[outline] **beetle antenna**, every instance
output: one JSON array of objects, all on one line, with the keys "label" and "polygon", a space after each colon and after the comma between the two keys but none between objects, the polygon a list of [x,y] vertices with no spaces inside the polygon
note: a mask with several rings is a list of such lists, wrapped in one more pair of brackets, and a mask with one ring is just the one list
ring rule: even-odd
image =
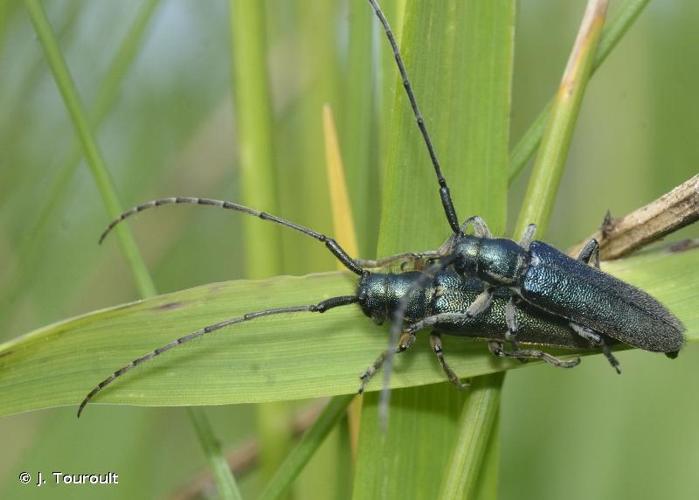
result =
[{"label": "beetle antenna", "polygon": [[401,77],[402,83],[408,98],[416,121],[429,154],[439,185],[439,191],[441,200],[447,220],[454,234],[461,234],[458,217],[454,206],[446,180],[442,173],[440,163],[425,123],[417,103],[399,48],[389,24],[383,12],[378,4],[377,0],[368,0],[382,26],[388,40],[392,48],[394,57]]},{"label": "beetle antenna", "polygon": [[228,319],[202,328],[172,341],[132,361],[114,372],[91,390],[81,402],[77,412],[77,416],[79,419],[87,404],[102,390],[127,372],[141,364],[152,359],[177,346],[225,327],[258,318],[274,315],[301,312],[313,312],[322,313],[330,309],[357,303],[359,299],[355,296],[340,296],[330,298],[316,304],[286,307],[274,308],[248,313],[241,316]]},{"label": "beetle antenna", "polygon": [[260,218],[297,231],[324,243],[333,255],[348,269],[359,276],[363,275],[366,271],[356,263],[340,245],[332,238],[301,225],[263,211],[259,211],[240,204],[228,201],[207,198],[191,197],[181,197],[177,196],[151,200],[131,208],[121,214],[109,224],[100,236],[99,243],[101,244],[114,227],[124,220],[144,210],[168,204],[183,204],[213,206],[220,208],[232,210]]}]

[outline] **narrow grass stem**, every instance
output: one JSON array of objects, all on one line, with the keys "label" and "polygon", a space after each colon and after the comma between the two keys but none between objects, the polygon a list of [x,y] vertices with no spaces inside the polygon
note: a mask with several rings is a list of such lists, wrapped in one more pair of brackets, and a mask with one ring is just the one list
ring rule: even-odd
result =
[{"label": "narrow grass stem", "polygon": [[[646,7],[650,0],[627,0],[619,8],[615,19],[608,24],[602,33],[592,65],[590,75],[594,75],[627,31]],[[510,183],[519,175],[535,152],[540,143],[554,101],[553,97],[541,111],[511,151],[510,156],[510,166],[509,179]]]},{"label": "narrow grass stem", "polygon": [[[83,152],[108,213],[113,219],[123,211],[101,152],[93,135],[90,124],[55,36],[40,0],[25,0],[25,4],[48,61],[61,94],[83,148]],[[190,414],[208,458],[214,464],[219,491],[224,498],[239,498],[241,495],[233,496],[232,492],[237,490],[233,476],[227,466],[222,470],[221,463],[226,463],[217,446],[213,446],[214,439],[207,420],[202,410],[191,410]],[[130,267],[141,296],[147,298],[157,294],[155,286],[128,227],[122,226],[117,229],[122,250]],[[128,61],[129,50],[125,50],[123,62]],[[146,20],[149,16],[147,10],[142,17]]]},{"label": "narrow grass stem", "polygon": [[[272,133],[272,116],[267,65],[265,4],[256,0],[229,0],[229,11],[231,72],[232,94],[234,98],[234,116],[239,147],[239,164],[242,202],[247,205],[259,207],[272,213],[279,213],[274,162],[274,143]],[[292,438],[288,424],[290,417],[289,409],[285,403],[278,402],[261,405],[257,408],[257,425],[261,448],[260,456],[262,477],[266,479],[271,477],[290,448]],[[243,221],[246,275],[250,278],[258,278],[282,274],[281,238],[278,228],[246,217]]]},{"label": "narrow grass stem", "polygon": [[[9,283],[0,304],[0,316],[4,316],[19,294],[25,281],[33,281],[31,276],[38,266],[34,265],[40,247],[34,235],[43,234],[51,215],[56,211],[56,207],[65,196],[66,189],[83,157],[83,150],[79,141],[75,140],[67,157],[60,165],[48,190],[48,194],[39,201],[38,216],[28,227],[20,241],[16,252],[17,258],[17,265],[9,269],[10,274]],[[98,130],[117,99],[122,81],[132,64],[141,46],[146,32],[158,4],[161,0],[149,0],[142,5],[105,74],[89,113],[88,121],[93,130]]]},{"label": "narrow grass stem", "polygon": [[469,397],[465,402],[459,419],[458,432],[439,495],[440,500],[465,499],[472,498],[479,478],[490,437],[496,426],[502,385],[504,378],[504,372],[476,378],[472,382]]},{"label": "narrow grass stem", "polygon": [[608,4],[607,0],[590,0],[588,4],[576,39],[549,115],[539,151],[529,182],[515,231],[516,238],[521,236],[530,222],[538,225],[538,235],[545,234],[566,161],[570,144],[597,47],[604,23]]},{"label": "narrow grass stem", "polygon": [[[325,104],[323,110],[323,125],[326,154],[326,168],[333,220],[334,235],[339,244],[351,255],[358,256],[358,245],[352,209],[349,198],[342,155],[339,144],[338,137],[332,110],[329,104]],[[348,419],[349,435],[352,457],[356,461],[361,416],[362,398],[358,395],[348,407]],[[338,270],[344,270],[344,266],[338,262],[337,266]]]},{"label": "narrow grass stem", "polygon": [[354,397],[354,394],[333,397],[321,413],[315,423],[311,426],[278,469],[259,497],[260,500],[273,500],[281,497],[287,490],[299,473],[324,441],[330,431],[342,418],[345,414],[348,406]]},{"label": "narrow grass stem", "polygon": [[[90,128],[87,117],[76,88],[40,0],[25,0],[25,4],[54,76],[55,81],[61,94],[83,148],[83,152],[108,214],[111,218],[115,218],[123,211],[100,150]],[[117,229],[121,249],[133,273],[137,288],[143,297],[155,295],[155,287],[130,231],[125,224]]]},{"label": "narrow grass stem", "polygon": [[220,498],[227,500],[242,500],[242,496],[231,471],[227,460],[222,452],[220,444],[214,434],[210,423],[203,410],[199,408],[189,407],[187,410],[197,434],[200,443],[213,472],[216,482]]}]

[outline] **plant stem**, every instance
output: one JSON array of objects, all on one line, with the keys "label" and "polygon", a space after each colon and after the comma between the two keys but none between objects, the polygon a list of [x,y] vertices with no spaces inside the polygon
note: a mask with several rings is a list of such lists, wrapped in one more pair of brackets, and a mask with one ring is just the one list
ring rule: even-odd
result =
[{"label": "plant stem", "polygon": [[260,500],[273,500],[282,496],[322,443],[332,429],[344,416],[348,406],[354,397],[354,394],[333,397],[314,423],[308,430],[277,470],[275,474],[259,497]]},{"label": "plant stem", "polygon": [[528,224],[532,223],[537,224],[540,235],[546,232],[553,205],[565,165],[570,144],[585,90],[590,74],[592,63],[604,23],[608,4],[607,0],[590,0],[558,90],[556,94],[525,196],[515,231],[517,238],[523,234]]},{"label": "plant stem", "polygon": [[[39,215],[28,227],[18,245],[17,252],[17,266],[9,268],[10,275],[8,287],[0,303],[0,317],[6,316],[6,312],[17,297],[25,281],[33,281],[32,274],[38,266],[34,265],[39,247],[33,235],[42,234],[51,216],[55,211],[83,156],[83,151],[79,142],[74,141],[68,156],[61,164],[46,195],[40,200]],[[160,0],[148,0],[142,6],[106,72],[90,110],[88,120],[92,129],[97,131],[115,102],[124,77],[137,55],[150,21]]]},{"label": "plant stem", "polygon": [[[333,232],[338,243],[351,255],[358,255],[358,245],[352,208],[348,192],[344,166],[332,109],[328,103],[323,106],[323,126],[326,155],[326,168],[333,220]],[[353,463],[356,462],[361,414],[362,397],[357,395],[349,406],[347,414],[349,438]],[[344,266],[339,261],[336,265],[339,270],[344,270]]]},{"label": "plant stem", "polygon": [[216,482],[218,488],[218,492],[221,498],[227,500],[241,500],[242,497],[235,480],[231,472],[228,462],[222,452],[219,441],[215,437],[209,421],[201,410],[193,407],[188,407],[188,412],[195,429],[203,450],[211,466]]},{"label": "plant stem", "polygon": [[[234,116],[240,152],[239,161],[242,203],[260,207],[272,213],[278,213],[278,204],[274,163],[274,143],[272,133],[272,116],[267,65],[265,4],[256,0],[229,0],[229,7],[231,72],[232,94],[234,98]],[[288,423],[290,415],[286,402],[276,402],[258,406],[256,423],[261,447],[260,459],[262,478],[269,480],[290,448],[292,439]],[[282,274],[281,238],[279,228],[269,224],[262,224],[252,218],[243,219],[246,276],[253,278],[258,278]]]},{"label": "plant stem", "polygon": [[[602,33],[592,65],[590,76],[594,75],[627,31],[633,24],[650,0],[627,0],[619,9],[619,13],[613,21],[609,23]],[[510,183],[519,175],[535,152],[540,143],[554,101],[553,97],[541,111],[511,151],[510,156],[510,168],[509,179]]]},{"label": "plant stem", "polygon": [[[54,76],[56,82],[83,148],[84,154],[108,214],[111,218],[116,218],[123,211],[101,153],[90,129],[86,115],[75,86],[42,5],[39,0],[25,0],[25,4]],[[117,228],[121,249],[133,273],[136,284],[141,296],[146,297],[155,295],[155,287],[133,238],[132,234],[127,226],[123,225]]]},{"label": "plant stem", "polygon": [[462,499],[471,498],[479,477],[488,443],[497,423],[497,417],[504,372],[488,376],[478,377],[474,379],[471,385],[469,397],[465,402],[459,419],[458,432],[439,496],[441,500]]},{"label": "plant stem", "polygon": [[[87,116],[79,97],[78,93],[40,0],[25,0],[25,4],[50,66],[56,82],[79,138],[89,167],[108,213],[113,218],[118,217],[122,209],[101,152],[92,133]],[[210,445],[215,441],[206,417],[202,411],[192,409],[189,413],[202,441],[202,446],[210,461],[216,465],[219,491],[225,498],[237,498],[241,496],[228,496],[228,492],[233,491],[231,485],[237,490],[231,471],[226,465],[225,472],[221,470],[220,463],[226,463],[217,446]],[[146,298],[157,294],[155,286],[128,227],[120,226],[117,230],[122,250],[130,267],[141,296]]]}]

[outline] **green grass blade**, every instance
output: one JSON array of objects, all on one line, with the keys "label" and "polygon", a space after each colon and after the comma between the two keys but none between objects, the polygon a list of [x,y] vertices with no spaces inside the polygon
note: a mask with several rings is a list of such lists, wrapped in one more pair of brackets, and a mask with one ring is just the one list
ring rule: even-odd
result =
[{"label": "green grass blade", "polygon": [[[96,141],[92,133],[89,122],[68,69],[40,0],[26,0],[25,3],[36,32],[41,42],[58,87],[66,105],[83,148],[85,157],[108,213],[113,218],[118,217],[122,209],[105,163]],[[221,463],[226,463],[219,450],[209,445],[213,439],[206,417],[200,410],[193,410],[189,413],[194,422],[208,458],[213,462],[220,493],[227,498],[236,498],[227,494],[237,489],[234,479],[227,465],[223,471]],[[148,297],[156,294],[155,286],[128,227],[121,227],[117,229],[122,251],[130,267],[141,296]],[[119,63],[126,63],[133,54],[128,52],[138,47],[136,43],[130,47],[126,47],[121,59],[117,58]],[[145,22],[151,14],[147,9],[139,19]],[[104,112],[98,108],[96,112]]]},{"label": "green grass blade", "polygon": [[[485,455],[482,460],[479,477],[475,485],[475,489],[474,494],[475,498],[488,499],[499,498],[498,492],[501,455],[501,443],[500,436],[501,432],[500,417],[500,406],[498,403],[498,413],[495,417],[494,423],[490,426],[489,433],[490,435],[488,444],[486,443]],[[483,427],[488,429],[488,425]]]},{"label": "green grass blade", "polygon": [[[619,7],[618,13],[614,19],[608,23],[602,33],[592,65],[590,76],[593,76],[651,0],[628,0]],[[533,155],[540,143],[553,103],[553,98],[541,111],[511,151],[510,158],[510,168],[509,181],[512,182],[524,168],[529,160]]]},{"label": "green grass blade", "polygon": [[201,409],[193,408],[188,408],[188,412],[193,423],[204,452],[211,467],[216,480],[218,491],[220,498],[227,500],[242,500],[242,496],[240,492],[237,484],[231,472],[229,465],[222,452],[220,444],[214,435],[210,424],[204,413]]},{"label": "green grass blade", "polygon": [[376,39],[373,35],[375,26],[373,13],[365,1],[349,2],[347,62],[344,70],[341,93],[342,98],[340,110],[336,109],[337,115],[345,118],[338,124],[347,176],[347,183],[352,194],[352,205],[358,234],[362,236],[359,255],[368,257],[375,252],[378,218],[376,209],[379,190],[379,172],[376,152],[379,133],[373,109],[378,100],[374,90],[378,77],[373,73],[372,54]]},{"label": "green grass blade", "polygon": [[[288,113],[278,117],[275,133],[275,142],[278,158],[283,158],[277,169],[277,180],[284,189],[279,189],[280,211],[286,218],[296,221],[321,232],[330,232],[331,224],[326,176],[323,168],[324,154],[321,112],[323,105],[329,104],[335,109],[339,109],[338,98],[340,58],[336,43],[338,39],[336,20],[343,4],[339,2],[320,2],[309,0],[297,0],[285,3],[294,14],[296,34],[286,42],[294,47],[294,56],[283,66],[290,81],[304,80],[301,93],[289,88],[290,100]],[[300,236],[284,231],[282,237],[284,248],[284,271],[299,274],[332,269],[337,261],[321,246],[308,245],[305,241],[299,247]],[[268,13],[271,22],[275,16],[290,17],[282,15],[287,11],[276,9]],[[303,75],[299,75],[299,68],[303,68]]]},{"label": "green grass blade", "polygon": [[540,238],[546,231],[562,174],[566,163],[568,151],[584,94],[589,78],[592,64],[606,16],[607,0],[590,0],[587,7],[580,29],[555,98],[529,182],[515,231],[517,237],[521,236],[529,223],[537,224]]},{"label": "green grass blade", "polygon": [[[560,87],[547,118],[547,127],[543,134],[542,144],[515,229],[515,237],[520,237],[529,223],[537,224],[540,236],[546,229],[564,167],[572,135],[587,81],[590,75],[594,57],[605,18],[607,5],[606,1],[590,1],[584,19]],[[495,434],[494,426],[498,425],[495,419],[501,390],[502,380],[493,380],[482,389],[478,409],[473,411],[482,418],[478,421],[481,435]],[[460,467],[453,467],[444,484],[444,495],[454,498],[462,494],[467,494],[473,488],[475,481],[469,480],[468,475],[460,475]],[[476,453],[480,452],[481,441],[477,440],[469,440],[468,434],[464,433],[465,438]],[[460,457],[458,450],[454,458]],[[471,416],[466,413],[463,418]],[[468,461],[468,457],[460,459]]]},{"label": "green grass blade", "polygon": [[[433,6],[434,12],[429,12],[427,6],[409,4],[406,8],[406,22],[413,22],[417,27],[403,30],[403,54],[424,118],[429,129],[461,219],[475,213],[485,216],[495,232],[503,232],[506,212],[506,175],[507,155],[502,153],[502,144],[507,142],[508,131],[503,129],[503,123],[507,123],[510,100],[509,87],[510,67],[503,68],[490,59],[511,57],[511,40],[506,43],[497,36],[502,25],[512,22],[512,13],[501,14],[502,7],[483,6],[476,2],[466,2],[458,6],[452,3]],[[392,115],[387,125],[392,131],[389,144],[381,225],[379,254],[435,248],[449,235],[449,229],[439,199],[436,179],[404,92],[396,92]],[[457,30],[455,16],[460,24]],[[442,26],[444,33],[436,26]]]},{"label": "green grass blade", "polygon": [[[245,204],[263,209],[271,213],[279,213],[279,204],[277,199],[272,130],[272,116],[267,67],[266,26],[265,4],[256,0],[229,0],[231,45],[232,93],[234,100],[234,115],[240,154],[239,162],[241,201]],[[246,277],[257,278],[276,275],[282,272],[281,236],[279,227],[271,224],[262,224],[250,216],[243,219]],[[260,459],[263,480],[270,479],[290,448],[292,436],[287,422],[291,416],[284,404],[273,403],[257,407],[257,432],[261,448]]]},{"label": "green grass blade", "polygon": [[306,432],[300,441],[278,469],[261,494],[259,500],[273,500],[281,497],[287,490],[323,442],[334,426],[338,424],[346,413],[349,404],[354,397],[354,393],[333,398],[324,409],[315,422]]},{"label": "green grass blade", "polygon": [[503,380],[503,373],[492,376],[475,378],[469,391],[469,396],[465,403],[460,416],[459,431],[453,447],[452,456],[448,463],[443,484],[438,498],[445,500],[454,499],[472,498],[478,480],[482,462],[491,438],[491,433],[496,425],[496,419],[499,407],[500,394]]},{"label": "green grass blade", "polygon": [[[18,92],[13,97],[14,105],[7,113],[3,113],[2,119],[2,125],[15,124],[22,114],[22,109],[27,101],[31,99],[44,75],[45,69],[44,60],[40,57],[36,57],[29,61],[26,68],[22,72],[21,80],[18,86]],[[72,43],[77,32],[76,26],[79,20],[82,9],[80,2],[72,1],[67,3],[62,13],[62,20],[56,28],[56,37],[61,43],[68,44]],[[15,134],[21,134],[20,127],[4,128],[10,136],[3,139],[11,141],[16,140]],[[3,3],[12,7],[21,7],[21,1],[5,2]]]},{"label": "green grass blade", "polygon": [[[476,213],[485,217],[496,232],[502,232],[505,224],[510,93],[514,7],[511,2],[443,2],[431,5],[415,2],[406,4],[401,46],[418,101],[442,163],[460,218]],[[387,435],[383,435],[376,426],[376,396],[366,396],[360,439],[360,454],[354,488],[354,498],[391,498],[408,494],[414,498],[433,498],[439,487],[457,431],[457,420],[465,395],[449,385],[442,384],[434,387],[398,391],[393,394]],[[379,251],[379,255],[437,247],[450,233],[437,193],[437,183],[400,84],[395,97],[394,112],[386,124],[390,129]],[[427,346],[422,338],[406,357],[412,358]],[[453,343],[446,339],[447,358],[452,360]],[[406,470],[421,472],[406,479]]]},{"label": "green grass blade", "polygon": [[[537,224],[540,237],[546,230],[558,187],[566,162],[568,150],[588,79],[593,71],[595,56],[605,19],[607,7],[606,0],[597,1],[591,0],[588,4],[573,50],[571,54],[558,92],[550,108],[550,113],[547,118],[541,146],[529,183],[515,229],[515,237],[521,237],[529,223]],[[496,414],[501,384],[494,383],[494,387],[485,387],[481,393],[481,416],[485,427],[496,419],[486,418]],[[467,478],[459,476],[460,468],[453,468],[444,487],[445,495],[453,498],[473,487],[473,482],[469,483]],[[481,443],[477,440],[468,441],[477,451]],[[513,162],[521,160],[513,157]]]},{"label": "green grass blade", "polygon": [[[333,220],[333,233],[338,244],[350,255],[359,255],[356,231],[352,206],[350,202],[344,166],[332,109],[329,105],[325,105],[323,111],[324,138],[326,153],[326,168]],[[358,396],[350,405],[347,412],[347,427],[350,447],[353,461],[356,457],[361,416],[362,398]],[[344,266],[338,261],[336,265],[339,270],[344,270]]]},{"label": "green grass blade", "polygon": [[[12,268],[8,286],[0,303],[1,311],[5,311],[9,305],[14,303],[25,281],[34,282],[33,274],[38,267],[34,265],[40,248],[34,235],[46,233],[47,224],[60,201],[65,195],[66,189],[82,159],[82,150],[79,142],[75,142],[67,158],[59,167],[46,197],[41,199],[37,218],[27,229],[24,236],[19,243],[17,251],[17,264]],[[142,6],[105,74],[89,114],[89,122],[93,130],[98,130],[116,101],[124,77],[131,66],[142,44],[145,34],[158,4],[160,0],[148,0]]]},{"label": "green grass blade", "polygon": [[[111,110],[119,94],[123,80],[139,52],[146,33],[160,0],[147,0],[141,7],[108,68],[105,74],[89,113],[88,119],[92,129],[98,129]],[[67,159],[61,166],[55,181],[49,191],[49,195],[31,232],[43,232],[49,215],[52,211],[77,167],[79,166],[82,155],[80,144],[76,144],[69,154]]]},{"label": "green grass blade", "polygon": [[[240,151],[240,174],[242,202],[275,214],[279,212],[276,189],[272,127],[271,99],[269,91],[269,78],[267,72],[267,53],[265,39],[266,28],[264,3],[256,0],[229,0],[230,15],[232,82],[236,128]],[[245,233],[246,269],[249,277],[257,278],[276,275],[281,273],[280,240],[279,228],[272,224],[262,224],[250,216],[243,219]]]},{"label": "green grass blade", "polygon": [[[68,69],[40,0],[25,0],[25,4],[54,76],[56,82],[83,148],[84,154],[109,216],[115,218],[123,211],[101,154],[88,122],[87,117]],[[131,233],[127,226],[120,226],[117,231],[122,251],[132,270],[136,284],[142,296],[150,296],[155,294],[155,288]]]},{"label": "green grass blade", "polygon": [[[355,393],[358,386],[358,375],[386,345],[386,332],[367,320],[356,307],[345,307],[321,315],[303,314],[271,317],[230,328],[172,350],[120,378],[96,398],[94,402],[152,406],[216,405],[302,399]],[[319,300],[335,295],[352,294],[355,286],[353,278],[340,272],[296,277],[278,277],[270,280],[215,283],[98,311],[50,325],[0,345],[0,416],[55,406],[75,406],[96,383],[121,366],[180,335],[214,322],[259,309],[261,304],[272,307],[308,303],[309,296]],[[699,291],[694,284],[699,282],[699,250],[676,253],[658,251],[604,264],[603,269],[649,292],[674,312],[687,328],[689,342],[699,342]],[[443,382],[443,375],[424,338],[420,338],[409,354],[398,358],[390,386],[397,388]],[[450,364],[464,378],[523,366],[519,363],[493,359],[484,345],[459,339],[446,339]],[[379,390],[380,384],[372,383],[368,389]],[[82,418],[91,418],[89,405]],[[458,393],[451,386],[447,395]]]},{"label": "green grass blade", "polygon": [[[456,432],[456,423],[467,393],[455,390],[452,386],[441,383],[436,385],[392,391],[388,430],[383,432],[379,421],[378,398],[373,395],[364,399],[363,418],[361,427],[359,453],[352,498],[435,498],[443,472],[447,468],[450,451]],[[423,343],[417,348],[428,349]]]}]

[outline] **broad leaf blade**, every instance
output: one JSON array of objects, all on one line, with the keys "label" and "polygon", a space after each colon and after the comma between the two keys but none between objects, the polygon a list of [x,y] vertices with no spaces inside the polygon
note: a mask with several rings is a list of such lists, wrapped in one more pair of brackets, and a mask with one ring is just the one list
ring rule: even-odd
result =
[{"label": "broad leaf blade", "polygon": [[[121,403],[152,406],[209,405],[287,400],[352,393],[358,388],[358,375],[386,344],[386,328],[373,325],[355,306],[317,314],[299,314],[270,317],[225,329],[166,353],[119,378],[94,400],[98,403]],[[334,295],[351,294],[354,289],[353,279],[347,273],[330,273],[296,277],[282,277],[261,281],[235,281],[210,284],[94,312],[45,327],[0,346],[0,416],[49,407],[76,405],[95,384],[131,360],[194,329],[230,317],[267,307],[309,303]],[[604,269],[647,290],[672,310],[685,325],[689,342],[699,341],[699,289],[699,250],[680,253],[656,252],[607,264]],[[391,384],[394,388],[443,382],[443,375],[423,337],[411,351],[397,360]],[[445,338],[452,365],[461,376],[468,377],[523,365],[493,360],[484,345],[457,338]],[[368,390],[377,390],[381,383],[373,382]]]},{"label": "broad leaf blade", "polygon": [[[407,2],[405,9],[405,23],[401,32],[400,45],[422,114],[430,133],[460,219],[476,214],[484,216],[495,233],[502,233],[505,223],[507,188],[507,163],[514,12],[514,3],[509,1]],[[445,385],[393,392],[387,433],[382,433],[376,423],[377,397],[371,394],[366,397],[360,437],[360,451],[353,493],[355,498],[434,498],[440,487],[441,479],[457,433],[457,418],[467,395]],[[387,124],[390,130],[379,248],[378,255],[437,247],[450,233],[438,193],[437,181],[424,145],[416,128],[410,107],[398,81],[392,115]],[[408,356],[434,357],[423,336]],[[445,352],[450,364],[455,361],[455,343],[446,338]],[[486,358],[481,361],[494,366],[495,362]]]}]

